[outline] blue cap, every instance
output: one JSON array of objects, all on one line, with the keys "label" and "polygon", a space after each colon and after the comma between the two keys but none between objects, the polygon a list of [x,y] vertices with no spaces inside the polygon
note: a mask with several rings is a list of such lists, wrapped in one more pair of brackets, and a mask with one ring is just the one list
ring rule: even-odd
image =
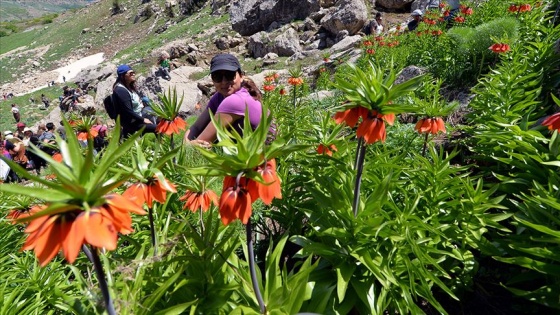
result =
[{"label": "blue cap", "polygon": [[119,76],[125,74],[132,69],[129,65],[125,64],[121,64],[123,65],[119,65],[117,69],[117,73]]},{"label": "blue cap", "polygon": [[146,96],[145,96],[141,98],[141,101],[146,104],[149,104],[150,103],[150,99]]},{"label": "blue cap", "polygon": [[211,73],[219,70],[236,71],[240,70],[241,68],[240,64],[237,58],[234,56],[230,54],[218,54],[212,58],[210,66],[210,71]]}]

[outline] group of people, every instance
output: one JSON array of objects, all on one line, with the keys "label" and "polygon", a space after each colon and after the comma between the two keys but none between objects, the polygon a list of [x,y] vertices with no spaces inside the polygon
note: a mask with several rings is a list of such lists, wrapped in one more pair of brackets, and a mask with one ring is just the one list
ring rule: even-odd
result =
[{"label": "group of people", "polygon": [[[20,122],[16,124],[16,132],[5,131],[0,136],[0,149],[4,157],[15,162],[26,169],[31,170],[35,170],[38,174],[47,163],[41,157],[26,149],[32,144],[36,146],[45,152],[52,155],[55,152],[54,139],[55,128],[53,123],[40,124],[36,133],[30,128],[25,125],[25,123]],[[8,182],[15,181],[19,181],[19,177],[10,168],[6,173],[6,165],[4,165],[4,173],[0,171],[0,181],[4,181]]]},{"label": "group of people", "polygon": [[[254,82],[245,77],[238,60],[233,54],[217,54],[210,62],[210,75],[216,91],[209,101],[207,106],[202,112],[196,121],[184,135],[184,141],[190,143],[208,147],[217,140],[217,130],[211,122],[211,116],[223,126],[228,126],[242,134],[245,113],[248,113],[251,126],[254,130],[261,121],[262,114],[261,93]],[[128,65],[120,65],[117,69],[117,79],[113,86],[113,101],[121,122],[124,137],[143,129],[143,133],[155,133],[156,123],[142,114],[143,105],[136,84],[136,72]]]}]

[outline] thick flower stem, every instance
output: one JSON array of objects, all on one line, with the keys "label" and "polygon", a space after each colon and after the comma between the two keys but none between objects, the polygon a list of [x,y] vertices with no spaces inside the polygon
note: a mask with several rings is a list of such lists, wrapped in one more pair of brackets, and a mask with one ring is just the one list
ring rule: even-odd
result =
[{"label": "thick flower stem", "polygon": [[358,151],[356,163],[356,167],[357,171],[355,184],[354,191],[354,196],[353,205],[352,205],[354,217],[357,217],[359,205],[360,195],[360,190],[364,164],[366,151],[367,151],[364,142],[359,140],[358,145]]},{"label": "thick flower stem", "polygon": [[297,87],[295,84],[293,87],[293,102],[294,110],[296,110],[297,109],[296,104],[296,97]]},{"label": "thick flower stem", "polygon": [[201,207],[199,210],[199,217],[201,233],[201,237],[204,233],[204,228],[203,211]]},{"label": "thick flower stem", "polygon": [[89,255],[86,253],[84,245],[84,251],[93,264],[98,280],[101,291],[104,299],[107,312],[110,315],[116,315],[112,299],[109,292],[102,265],[97,252],[97,248],[92,247],[90,252],[89,250]]},{"label": "thick flower stem", "polygon": [[259,304],[261,314],[266,314],[266,307],[263,300],[259,287],[256,274],[254,254],[253,246],[252,229],[251,219],[249,219],[246,225],[246,233],[248,253],[249,257],[248,256],[249,262],[249,267],[254,291]]},{"label": "thick flower stem", "polygon": [[151,239],[152,245],[154,249],[154,256],[158,255],[157,254],[156,238],[155,231],[153,215],[153,211],[151,207],[149,207],[148,210],[149,210],[148,213],[150,226],[151,234]]},{"label": "thick flower stem", "polygon": [[423,148],[422,153],[423,158],[425,156],[426,148],[427,150],[428,137],[428,133],[426,133],[425,136]]},{"label": "thick flower stem", "polygon": [[356,155],[355,159],[354,170],[356,170],[358,165],[358,161],[362,147],[362,144],[364,140],[361,136],[359,139],[358,137],[358,141]]}]

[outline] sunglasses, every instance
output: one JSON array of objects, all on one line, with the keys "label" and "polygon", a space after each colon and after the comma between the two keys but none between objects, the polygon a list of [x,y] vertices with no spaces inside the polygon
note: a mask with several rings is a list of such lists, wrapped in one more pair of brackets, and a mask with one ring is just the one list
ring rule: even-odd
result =
[{"label": "sunglasses", "polygon": [[224,79],[229,82],[233,81],[236,77],[237,72],[233,71],[229,71],[223,70],[225,71],[216,71],[211,73],[211,78],[213,82],[218,83],[222,82],[223,80]]}]

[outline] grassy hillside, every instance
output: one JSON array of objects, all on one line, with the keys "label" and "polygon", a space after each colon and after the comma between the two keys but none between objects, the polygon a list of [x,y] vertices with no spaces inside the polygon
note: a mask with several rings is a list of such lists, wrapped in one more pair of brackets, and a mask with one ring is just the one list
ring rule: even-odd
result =
[{"label": "grassy hillside", "polygon": [[72,9],[80,8],[84,6],[89,2],[93,2],[90,0],[61,0],[53,1],[55,0],[47,1],[12,1],[2,0],[0,3],[0,22],[13,21],[20,21],[32,19],[53,13],[60,13]]}]

